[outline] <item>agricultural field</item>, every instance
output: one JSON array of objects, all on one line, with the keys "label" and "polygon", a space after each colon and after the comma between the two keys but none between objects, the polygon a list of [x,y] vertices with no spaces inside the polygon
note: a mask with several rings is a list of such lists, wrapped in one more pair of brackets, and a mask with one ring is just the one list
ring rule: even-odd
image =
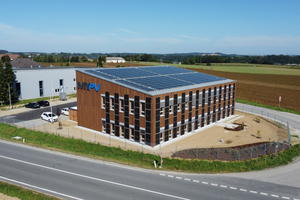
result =
[{"label": "agricultural field", "polygon": [[[234,80],[237,80],[236,98],[239,99],[266,105],[275,106],[279,107],[279,96],[283,97],[282,98],[280,106],[282,108],[290,109],[291,110],[300,111],[299,96],[300,98],[300,79],[299,75],[287,75],[265,74],[259,74],[239,73],[219,71],[212,71],[212,74],[218,76]],[[201,69],[189,69],[196,71],[204,73],[211,74],[211,70]]]},{"label": "agricultural field", "polygon": [[[114,68],[118,65],[120,65],[120,67],[125,66],[125,67],[136,66],[143,66],[146,64],[142,63],[131,63],[125,62],[127,63],[105,63],[103,64],[104,68]],[[91,67],[97,67],[97,63],[95,62],[71,62],[70,66],[74,66]],[[61,63],[53,63],[53,64],[54,67],[61,67]],[[52,63],[44,63],[42,64],[48,67],[52,64]],[[66,66],[66,63],[63,63],[63,66]]]}]

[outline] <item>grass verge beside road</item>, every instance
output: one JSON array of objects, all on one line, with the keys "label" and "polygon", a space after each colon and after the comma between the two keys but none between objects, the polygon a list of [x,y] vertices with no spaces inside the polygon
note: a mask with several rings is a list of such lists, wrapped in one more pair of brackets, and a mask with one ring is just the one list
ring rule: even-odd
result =
[{"label": "grass verge beside road", "polygon": [[[26,139],[26,143],[29,145],[78,155],[102,160],[109,161],[132,166],[150,169],[154,169],[153,162],[155,159],[160,161],[160,157],[158,155],[146,154],[139,152],[112,147],[104,146],[99,144],[87,142],[82,140],[70,138],[66,138],[52,134],[35,131],[22,128],[17,128],[7,124],[0,124],[0,138],[6,140],[12,141],[11,137],[19,136]],[[288,164],[296,157],[300,155],[300,145],[298,144],[283,152],[279,152],[277,156],[273,155],[269,155],[250,160],[238,162],[227,162],[217,161],[178,159],[164,158],[163,166],[162,170],[176,171],[192,173],[218,173],[243,172],[261,170]]]},{"label": "grass verge beside road", "polygon": [[54,197],[50,196],[40,193],[27,189],[17,186],[5,182],[1,182],[0,180],[0,193],[11,197],[15,197],[24,200],[59,200],[59,198]]}]

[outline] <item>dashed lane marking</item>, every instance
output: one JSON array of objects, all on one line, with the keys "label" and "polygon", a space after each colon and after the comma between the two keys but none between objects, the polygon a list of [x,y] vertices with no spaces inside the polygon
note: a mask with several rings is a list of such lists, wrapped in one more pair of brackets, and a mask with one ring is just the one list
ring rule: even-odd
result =
[{"label": "dashed lane marking", "polygon": [[271,194],[272,197],[280,198],[279,197],[278,195]]},{"label": "dashed lane marking", "polygon": [[184,178],[184,180],[189,181],[192,179]]},{"label": "dashed lane marking", "polygon": [[266,193],[260,192],[261,195],[266,195],[267,197],[268,193]]},{"label": "dashed lane marking", "polygon": [[211,183],[212,186],[218,186],[218,184]]},{"label": "dashed lane marking", "polygon": [[208,182],[203,182],[202,180],[202,184],[208,184]]},{"label": "dashed lane marking", "polygon": [[237,188],[235,187],[230,187],[230,189],[237,190]]},{"label": "dashed lane marking", "polygon": [[240,191],[248,192],[246,191],[248,190],[240,188]]},{"label": "dashed lane marking", "polygon": [[226,188],[228,187],[224,185],[220,185],[220,187],[225,188]]},{"label": "dashed lane marking", "polygon": [[250,189],[250,193],[257,193],[257,191],[251,191]]}]

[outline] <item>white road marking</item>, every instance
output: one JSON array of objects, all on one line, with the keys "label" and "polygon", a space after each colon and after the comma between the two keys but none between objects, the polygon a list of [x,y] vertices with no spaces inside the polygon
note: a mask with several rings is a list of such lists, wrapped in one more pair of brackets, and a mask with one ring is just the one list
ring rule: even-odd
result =
[{"label": "white road marking", "polygon": [[159,174],[162,176],[166,176],[166,174]]},{"label": "white road marking", "polygon": [[212,186],[218,186],[218,184],[211,183]]},{"label": "white road marking", "polygon": [[19,184],[25,186],[37,189],[51,193],[59,195],[70,198],[78,200],[84,200],[73,196],[72,196],[61,193],[51,190],[50,190],[43,188],[32,185],[22,182],[11,179],[4,177],[0,176],[0,179],[8,181]]},{"label": "white road marking", "polygon": [[269,194],[265,193],[260,192],[261,195],[267,195]]},{"label": "white road marking", "polygon": [[288,197],[282,196],[283,199],[291,199]]},{"label": "white road marking", "polygon": [[272,197],[280,198],[279,197],[278,195],[271,194]]},{"label": "white road marking", "polygon": [[250,189],[250,193],[257,193],[257,191],[251,191]]},{"label": "white road marking", "polygon": [[202,184],[208,184],[208,182],[203,182],[202,180]]},{"label": "white road marking", "polygon": [[92,177],[84,175],[66,171],[53,168],[44,166],[37,164],[32,163],[16,159],[3,156],[0,155],[0,157],[6,159],[11,160],[22,163],[34,166],[59,172],[63,173],[80,177],[98,181],[120,186],[128,188],[146,192],[170,197],[178,199],[187,200],[189,199],[185,198],[168,194],[154,191],[137,187],[123,184],[115,182],[97,178]]},{"label": "white road marking", "polygon": [[193,182],[199,183],[199,181],[197,180],[193,180]]},{"label": "white road marking", "polygon": [[178,179],[182,179],[182,177],[175,177]]},{"label": "white road marking", "polygon": [[236,190],[238,188],[232,187],[229,188],[232,189]]},{"label": "white road marking", "polygon": [[246,189],[241,189],[240,187],[240,191],[248,192],[247,191]]},{"label": "white road marking", "polygon": [[192,179],[184,178],[184,180],[189,181]]},{"label": "white road marking", "polygon": [[169,175],[167,176],[173,178],[175,176],[171,175]]},{"label": "white road marking", "polygon": [[226,188],[228,187],[224,185],[220,185],[220,187],[225,188]]}]

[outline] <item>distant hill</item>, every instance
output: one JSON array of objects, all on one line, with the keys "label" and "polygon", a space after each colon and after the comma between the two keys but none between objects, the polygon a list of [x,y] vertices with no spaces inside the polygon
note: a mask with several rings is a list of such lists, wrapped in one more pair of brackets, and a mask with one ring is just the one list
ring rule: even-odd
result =
[{"label": "distant hill", "polygon": [[7,54],[9,52],[5,50],[0,50],[0,54]]}]

